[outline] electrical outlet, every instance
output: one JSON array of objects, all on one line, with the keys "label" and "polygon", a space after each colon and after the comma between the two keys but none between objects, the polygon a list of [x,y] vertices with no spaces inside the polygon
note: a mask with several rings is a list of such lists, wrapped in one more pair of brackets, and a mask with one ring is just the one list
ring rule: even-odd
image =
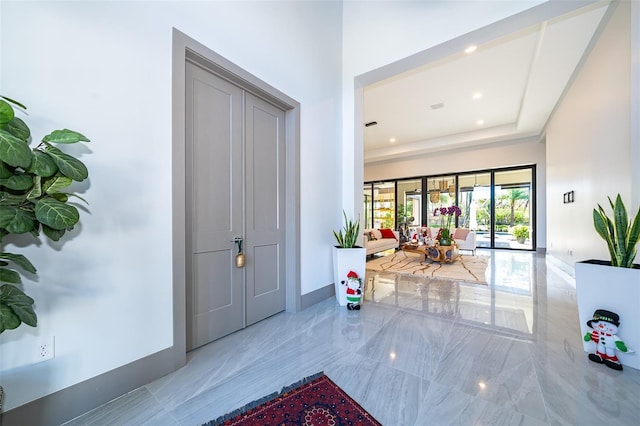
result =
[{"label": "electrical outlet", "polygon": [[34,362],[36,363],[48,360],[53,359],[55,355],[55,340],[53,336],[46,339],[40,340],[36,348],[36,350]]}]

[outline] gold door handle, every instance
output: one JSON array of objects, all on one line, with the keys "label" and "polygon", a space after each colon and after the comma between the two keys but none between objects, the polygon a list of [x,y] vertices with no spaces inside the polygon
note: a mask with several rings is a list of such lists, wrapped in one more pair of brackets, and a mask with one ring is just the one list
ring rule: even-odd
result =
[{"label": "gold door handle", "polygon": [[238,247],[238,252],[236,256],[235,257],[235,264],[237,268],[242,268],[244,267],[246,262],[246,258],[242,250],[243,241],[243,237],[233,237],[235,238],[231,241],[236,243]]}]

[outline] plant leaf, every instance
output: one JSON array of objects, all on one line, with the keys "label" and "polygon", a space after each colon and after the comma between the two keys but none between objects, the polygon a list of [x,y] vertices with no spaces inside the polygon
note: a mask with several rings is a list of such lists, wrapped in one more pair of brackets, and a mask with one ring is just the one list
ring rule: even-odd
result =
[{"label": "plant leaf", "polygon": [[23,140],[27,143],[30,136],[30,129],[23,120],[15,116],[11,121],[8,122],[4,129],[11,134],[19,139]]},{"label": "plant leaf", "polygon": [[12,308],[4,304],[0,298],[0,334],[7,330],[16,329],[21,323],[19,317],[14,313]]},{"label": "plant leaf", "polygon": [[44,197],[36,202],[35,213],[37,220],[43,224],[53,229],[59,230],[68,229],[74,226],[79,221],[79,212],[75,207],[59,201],[51,197]]},{"label": "plant leaf", "polygon": [[90,140],[86,137],[80,133],[67,129],[60,130],[56,130],[51,133],[43,138],[44,142],[52,143],[56,143],[67,144],[76,143],[81,141],[86,142],[90,142]]},{"label": "plant leaf", "polygon": [[23,255],[4,252],[0,252],[0,259],[4,259],[9,261],[15,264],[20,267],[24,270],[31,273],[37,273],[35,266]]},{"label": "plant leaf", "polygon": [[2,161],[0,161],[0,178],[7,178],[13,175],[13,168],[12,168]]},{"label": "plant leaf", "polygon": [[0,128],[2,128],[14,118],[15,114],[13,108],[5,101],[0,99]]},{"label": "plant leaf", "polygon": [[24,174],[17,174],[17,173],[6,179],[0,179],[0,185],[12,190],[19,191],[25,191],[31,189],[33,186],[33,179],[30,175]]},{"label": "plant leaf", "polygon": [[21,277],[19,273],[15,271],[5,268],[0,268],[0,282],[10,283],[13,284],[17,284],[21,283]]},{"label": "plant leaf", "polygon": [[627,261],[625,266],[631,268],[637,253],[637,245],[640,240],[640,208],[639,208],[631,225],[629,232],[627,236],[627,242],[626,251],[628,256]]},{"label": "plant leaf", "polygon": [[66,232],[66,229],[59,230],[53,229],[43,224],[42,229],[43,233],[50,239],[53,241],[59,241]]},{"label": "plant leaf", "polygon": [[26,143],[5,130],[0,129],[0,160],[14,167],[21,167],[26,170],[31,165],[33,154],[30,148]]},{"label": "plant leaf", "polygon": [[31,165],[27,171],[43,177],[49,177],[54,175],[58,170],[55,162],[51,156],[45,152],[35,150],[33,154],[33,160]]},{"label": "plant leaf", "polygon": [[620,194],[618,194],[614,205],[609,197],[609,201],[612,206],[614,216],[613,218],[615,233],[614,241],[616,250],[617,262],[618,266],[623,266],[626,262],[626,242],[629,224],[628,221],[628,217],[626,209],[622,201]]},{"label": "plant leaf", "polygon": [[51,194],[58,193],[61,189],[65,188],[72,184],[72,179],[65,176],[57,176],[54,178],[48,179],[43,186],[44,193]]},{"label": "plant leaf", "polygon": [[[23,292],[18,288],[12,285],[4,285],[0,287],[0,305],[3,305],[9,308],[19,319],[22,322],[33,327],[37,326],[37,318],[33,308],[34,300]],[[0,330],[3,326],[7,328],[4,316],[7,312],[3,311],[0,315]],[[9,324],[13,325],[16,321],[9,321]]]},{"label": "plant leaf", "polygon": [[8,97],[0,95],[0,99],[1,98],[7,101],[16,105],[25,110],[27,109],[27,107],[19,102],[12,99]]},{"label": "plant leaf", "polygon": [[81,161],[70,155],[65,153],[57,148],[49,145],[46,149],[46,153],[50,155],[62,174],[76,181],[82,181],[88,177],[88,171],[85,165]]},{"label": "plant leaf", "polygon": [[30,190],[26,195],[26,199],[32,201],[42,196],[41,177],[36,175],[33,179],[33,186]]},{"label": "plant leaf", "polygon": [[606,215],[602,207],[598,203],[598,209],[593,209],[593,217],[594,227],[596,231],[605,241],[607,245],[609,252],[611,258],[612,266],[617,266],[615,263],[617,259],[615,254],[615,250],[612,225],[610,219]]},{"label": "plant leaf", "polygon": [[0,227],[6,229],[9,233],[20,234],[31,231],[34,227],[35,223],[31,214],[21,208],[13,206],[0,206]]},{"label": "plant leaf", "polygon": [[5,191],[0,191],[0,205],[10,205],[17,206],[23,203],[25,199],[25,198],[24,194],[20,195],[14,194],[9,193]]}]

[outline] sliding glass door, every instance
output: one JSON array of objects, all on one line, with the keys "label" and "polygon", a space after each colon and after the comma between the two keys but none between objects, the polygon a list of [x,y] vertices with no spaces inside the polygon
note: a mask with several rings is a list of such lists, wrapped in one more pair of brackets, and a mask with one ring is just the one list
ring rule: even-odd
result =
[{"label": "sliding glass door", "polygon": [[441,216],[434,215],[434,209],[441,207],[448,207],[456,203],[456,176],[454,175],[431,177],[427,178],[427,211],[426,224],[428,227],[439,228]]},{"label": "sliding glass door", "polygon": [[478,173],[459,175],[458,205],[463,213],[458,217],[459,227],[464,228],[468,228],[476,232],[477,243],[477,247],[492,248],[491,233],[491,228],[493,221],[493,215],[491,191],[491,172],[482,172]]},{"label": "sliding glass door", "polygon": [[398,180],[367,183],[364,187],[364,210],[366,227],[397,229],[406,235],[414,228],[424,226],[440,228],[440,217],[433,214],[436,208],[458,205],[462,212],[454,227],[468,228],[476,232],[478,248],[501,248],[521,250],[532,250],[536,247],[535,224],[535,165],[527,166],[462,173],[438,176],[429,176]]},{"label": "sliding glass door", "polygon": [[422,179],[397,180],[396,192],[397,196],[397,209],[396,213],[397,223],[397,229],[400,233],[402,242],[406,241],[416,227],[419,227],[422,222]]},{"label": "sliding glass door", "polygon": [[373,202],[372,206],[373,228],[381,229],[384,228],[395,229],[395,207],[396,203],[395,198],[395,181],[391,181],[389,182],[379,182],[373,184]]},{"label": "sliding glass door", "polygon": [[531,206],[533,179],[533,169],[528,168],[495,172],[494,181],[495,216],[494,239],[496,248],[511,248],[532,250],[533,246],[533,240],[532,229],[533,219]]}]

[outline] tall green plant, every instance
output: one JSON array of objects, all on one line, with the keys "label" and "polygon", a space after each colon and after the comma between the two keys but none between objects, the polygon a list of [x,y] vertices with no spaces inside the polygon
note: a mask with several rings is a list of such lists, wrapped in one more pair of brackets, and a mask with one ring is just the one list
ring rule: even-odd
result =
[{"label": "tall green plant", "polygon": [[613,211],[613,219],[609,218],[602,207],[598,203],[598,208],[593,210],[593,220],[596,231],[607,243],[608,249],[610,254],[612,266],[629,268],[633,267],[633,262],[637,252],[636,246],[640,239],[640,207],[632,222],[629,221],[626,209],[621,197],[618,193],[615,203],[608,197],[609,202]]},{"label": "tall green plant", "polygon": [[[0,244],[6,235],[30,233],[37,238],[42,233],[52,240],[57,241],[68,231],[73,229],[79,219],[79,213],[76,207],[67,203],[72,196],[84,201],[79,195],[64,190],[74,181],[84,181],[88,176],[87,168],[81,161],[63,151],[53,144],[69,144],[90,141],[84,135],[68,129],[56,130],[45,136],[37,146],[30,148],[31,132],[26,123],[15,115],[14,107],[25,110],[25,105],[0,95]],[[21,272],[36,273],[36,268],[25,256],[2,251],[0,255],[0,290],[0,333],[17,327],[22,323],[36,327],[37,316],[33,308],[34,300],[21,290]]]},{"label": "tall green plant", "polygon": [[343,248],[353,248],[355,245],[358,238],[360,229],[360,225],[359,221],[352,221],[347,218],[346,214],[347,213],[343,211],[345,222],[343,229],[337,232],[334,229],[333,233],[338,243],[338,247]]}]

